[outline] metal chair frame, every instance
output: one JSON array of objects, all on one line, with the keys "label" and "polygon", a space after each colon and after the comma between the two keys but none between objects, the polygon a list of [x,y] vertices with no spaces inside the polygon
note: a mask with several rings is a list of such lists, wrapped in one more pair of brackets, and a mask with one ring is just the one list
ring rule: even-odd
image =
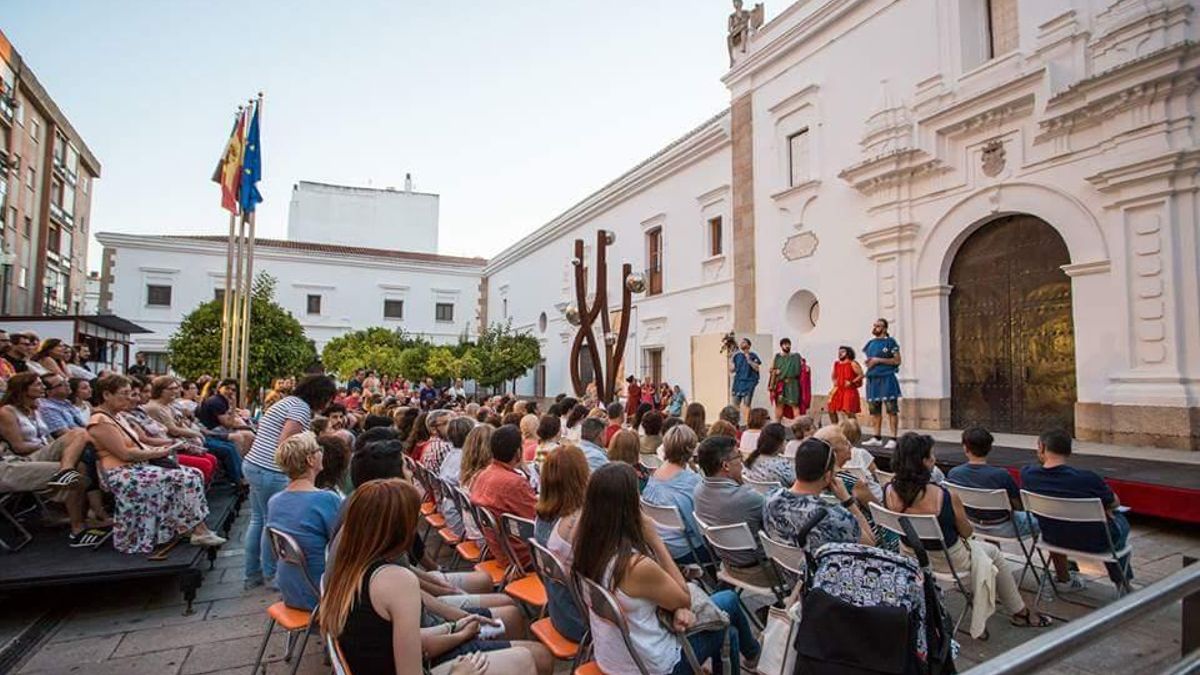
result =
[{"label": "metal chair frame", "polygon": [[[590,614],[595,614],[598,619],[608,622],[616,626],[632,659],[642,675],[650,675],[630,638],[630,630],[619,603],[611,592],[595,582],[580,575],[574,574],[583,597],[588,601],[586,605]],[[686,636],[672,631],[672,633],[680,643],[682,650],[694,673],[704,672]],[[670,627],[663,626],[667,631]]]},{"label": "metal chair frame", "polygon": [[[296,540],[289,534],[275,528],[267,527],[268,537],[278,565],[292,565],[298,567],[306,584],[317,597],[321,597],[321,591],[317,584],[313,582],[303,551]],[[295,631],[286,632],[284,661],[293,663],[290,672],[294,675],[297,671],[316,619],[318,609],[314,608],[310,613],[308,624],[303,632],[298,653],[294,653],[295,643]],[[274,618],[269,618],[266,632],[261,643],[252,673],[266,672],[262,661],[276,622]]]},{"label": "metal chair frame", "polygon": [[[531,548],[536,571],[542,579],[544,584],[548,587],[550,583],[555,583],[567,588],[573,604],[580,617],[587,623],[588,607],[583,601],[576,581],[559,558],[546,547],[538,543],[535,538],[531,537],[527,541]],[[591,641],[590,625],[585,628],[584,634],[578,643],[578,649],[575,657],[572,661],[572,671],[580,664],[586,651],[590,649]]]},{"label": "metal chair frame", "polygon": [[692,531],[683,518],[679,508],[674,505],[664,506],[651,503],[642,498],[641,503],[642,507],[654,522],[661,528],[673,531],[682,531],[690,552],[697,565],[707,574],[711,574],[714,579],[716,574],[716,557],[710,554],[711,561],[705,564],[701,557],[699,551],[692,542]]},{"label": "metal chair frame", "polygon": [[760,586],[738,579],[729,573],[721,553],[737,553],[754,552],[758,560],[758,564],[766,569],[775,570],[758,550],[757,542],[745,522],[719,526],[706,524],[696,513],[692,514],[708,546],[714,550],[714,559],[718,561],[717,580],[733,588],[740,604],[747,617],[760,631],[763,627],[757,617],[749,608],[742,597],[744,590],[760,595],[773,597],[776,602],[783,602],[786,597],[782,590],[782,585]]},{"label": "metal chair frame", "polygon": [[[1059,546],[1046,541],[1044,537],[1034,543],[1045,566],[1046,562],[1044,554],[1060,554],[1079,558],[1083,558],[1116,565],[1120,574],[1120,579],[1114,582],[1117,600],[1133,590],[1124,566],[1120,562],[1120,558],[1130,554],[1131,546],[1127,543],[1121,550],[1117,549],[1108,526],[1108,515],[1100,498],[1064,498],[1042,495],[1022,489],[1020,493],[1025,511],[1032,513],[1040,520],[1044,518],[1066,522],[1099,524],[1104,531],[1108,553],[1086,551]],[[1037,601],[1040,602],[1044,582],[1050,580],[1051,592],[1058,596],[1048,570],[1039,582]]]},{"label": "metal chair frame", "polygon": [[992,527],[999,524],[1009,523],[1013,526],[1014,536],[1010,537],[977,531],[977,535],[986,541],[992,541],[998,544],[1005,542],[1015,542],[1021,550],[1024,561],[1018,581],[1018,586],[1022,585],[1027,571],[1032,572],[1040,589],[1041,579],[1033,560],[1038,538],[1037,533],[1031,533],[1027,544],[1016,523],[1015,514],[1012,504],[1007,492],[1002,489],[984,489],[958,485],[947,481],[941,486],[958,496],[964,507],[981,510],[996,511],[1004,511],[1006,520],[995,523],[982,523],[967,513],[968,520],[976,527]]},{"label": "metal chair frame", "polygon": [[807,553],[805,549],[781,542],[777,540],[760,530],[757,535],[763,546],[764,553],[775,569],[785,592],[790,590],[786,582],[787,578],[785,572],[796,576],[798,585],[805,583],[808,575],[808,568]]},{"label": "metal chair frame", "polygon": [[902,525],[902,520],[908,520],[921,542],[936,542],[940,547],[940,551],[947,564],[950,574],[946,574],[933,570],[934,576],[941,581],[949,581],[965,597],[965,605],[954,625],[956,633],[964,618],[972,611],[974,595],[962,579],[951,559],[939,525],[936,516],[927,514],[911,514],[892,511],[872,501],[870,508],[877,524],[904,539],[906,535]]}]

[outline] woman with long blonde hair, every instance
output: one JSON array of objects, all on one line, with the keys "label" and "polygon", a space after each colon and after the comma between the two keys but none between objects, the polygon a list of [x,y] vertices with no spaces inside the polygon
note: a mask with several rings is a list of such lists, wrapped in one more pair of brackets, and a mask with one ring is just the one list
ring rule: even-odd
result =
[{"label": "woman with long blonde hair", "polygon": [[484,469],[491,465],[492,459],[490,444],[491,436],[494,430],[491,426],[484,424],[479,424],[469,433],[463,445],[463,451],[460,470],[460,482],[463,488],[469,490],[474,478]]},{"label": "woman with long blonde hair", "polygon": [[371,480],[358,487],[347,502],[340,530],[337,554],[327,576],[327,586],[320,605],[319,622],[322,635],[337,640],[351,673],[422,674],[423,654],[433,662],[433,675],[479,672],[536,672],[539,665],[553,665],[550,659],[533,658],[540,645],[512,647],[482,653],[474,649],[462,656],[453,656],[476,641],[483,618],[473,614],[457,621],[422,627],[422,598],[418,579],[410,570],[390,562],[408,550],[415,534],[421,498],[414,487],[400,479]]}]

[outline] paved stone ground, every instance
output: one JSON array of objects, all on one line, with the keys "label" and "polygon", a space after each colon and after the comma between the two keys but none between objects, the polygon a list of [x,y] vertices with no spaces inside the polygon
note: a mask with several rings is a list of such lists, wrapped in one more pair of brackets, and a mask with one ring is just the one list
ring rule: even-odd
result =
[{"label": "paved stone ground", "polygon": [[[24,675],[63,673],[147,675],[250,672],[266,623],[264,610],[277,596],[264,588],[243,592],[241,579],[242,553],[240,545],[250,510],[244,509],[228,544],[199,590],[193,613],[185,616],[183,599],[174,582],[133,582],[74,589],[69,593],[37,593],[0,598],[0,642],[10,639],[18,629],[43,612],[57,608],[65,618],[14,672]],[[1055,667],[1052,672],[1074,675],[1089,673],[1150,673],[1179,658],[1180,614],[1178,604],[1092,646]],[[1162,521],[1135,520],[1132,538],[1139,587],[1180,569],[1183,554],[1200,558],[1200,534]],[[990,639],[982,643],[960,634],[962,648],[958,664],[961,671],[1034,637],[1039,631],[1011,627],[1000,615],[989,621]],[[1043,605],[1043,610],[1063,619],[1077,618],[1114,597],[1101,569],[1084,565],[1083,572],[1091,578],[1087,591]],[[298,671],[307,675],[329,673],[316,641],[311,639]],[[267,673],[286,673],[291,666],[282,661],[284,638],[278,630],[267,650]],[[947,601],[955,617],[963,601],[952,593]],[[1031,579],[1026,582],[1027,603],[1033,600]],[[570,671],[564,663],[557,672]]]}]

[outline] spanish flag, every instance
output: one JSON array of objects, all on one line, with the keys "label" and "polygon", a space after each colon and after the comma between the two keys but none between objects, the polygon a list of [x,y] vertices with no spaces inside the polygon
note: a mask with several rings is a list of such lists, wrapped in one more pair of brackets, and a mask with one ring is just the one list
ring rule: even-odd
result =
[{"label": "spanish flag", "polygon": [[212,177],[212,181],[221,185],[221,206],[235,215],[238,211],[240,185],[244,148],[244,133],[245,113],[239,113],[223,154]]}]

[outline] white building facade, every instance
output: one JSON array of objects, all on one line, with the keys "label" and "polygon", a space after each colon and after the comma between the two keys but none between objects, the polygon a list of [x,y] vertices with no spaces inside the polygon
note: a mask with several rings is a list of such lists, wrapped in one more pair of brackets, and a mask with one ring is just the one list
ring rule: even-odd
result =
[{"label": "white building facade", "polygon": [[[482,259],[289,241],[257,239],[255,247],[254,273],[266,272],[276,279],[276,302],[297,318],[319,352],[328,341],[349,331],[376,326],[397,328],[428,337],[437,344],[453,344],[463,335],[475,336]],[[132,350],[149,352],[152,360],[166,357],[167,343],[186,315],[201,304],[219,298],[225,287],[226,239],[218,236],[147,236],[101,232],[96,235],[104,250],[100,295],[100,311],[120,316],[154,332],[135,336]]]},{"label": "white building facade", "polygon": [[[886,317],[902,349],[902,427],[955,428],[980,422],[995,431],[1032,433],[1060,425],[1086,440],[1200,449],[1200,238],[1197,234],[1197,107],[1200,58],[1195,3],[1184,0],[810,0],[790,5],[746,39],[723,78],[731,93],[730,111],[657,155],[491,260],[485,271],[485,317],[507,317],[543,338],[547,366],[517,387],[524,393],[568,391],[569,329],[560,314],[572,297],[566,271],[574,238],[594,242],[596,229],[612,230],[617,242],[609,257],[613,299],[620,262],[662,267],[662,293],[637,297],[625,370],[679,384],[707,404],[724,365],[712,344],[727,327],[759,338],[756,349],[767,359],[777,338],[788,335],[814,368],[814,393],[821,404],[838,345],[862,348],[875,317]],[[708,217],[720,211],[723,238],[719,256],[712,253]]]},{"label": "white building facade", "polygon": [[411,178],[406,177],[404,189],[357,187],[302,181],[294,185],[288,213],[287,240],[426,253],[438,253],[439,195],[413,191]]}]

